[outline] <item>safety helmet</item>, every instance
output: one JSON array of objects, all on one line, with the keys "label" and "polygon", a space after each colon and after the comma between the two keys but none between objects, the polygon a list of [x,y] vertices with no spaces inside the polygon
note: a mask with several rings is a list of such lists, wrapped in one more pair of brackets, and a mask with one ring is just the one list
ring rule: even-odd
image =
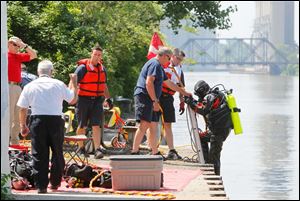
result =
[{"label": "safety helmet", "polygon": [[207,94],[210,89],[210,87],[205,81],[201,80],[197,82],[194,87],[194,94],[198,96],[199,98],[203,99],[206,94]]},{"label": "safety helmet", "polygon": [[29,183],[26,178],[20,177],[14,177],[11,182],[12,183],[12,187],[17,190],[23,190],[27,188],[28,188],[29,184]]}]

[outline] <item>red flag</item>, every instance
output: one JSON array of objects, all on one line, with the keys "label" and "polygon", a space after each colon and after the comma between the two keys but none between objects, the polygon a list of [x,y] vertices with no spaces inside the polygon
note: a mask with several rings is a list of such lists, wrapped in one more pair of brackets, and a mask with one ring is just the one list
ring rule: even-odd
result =
[{"label": "red flag", "polygon": [[148,52],[147,59],[148,57],[148,61],[149,60],[157,55],[157,52],[159,48],[164,46],[163,43],[160,38],[158,34],[156,33],[158,32],[154,32],[154,33],[151,40],[150,45]]}]

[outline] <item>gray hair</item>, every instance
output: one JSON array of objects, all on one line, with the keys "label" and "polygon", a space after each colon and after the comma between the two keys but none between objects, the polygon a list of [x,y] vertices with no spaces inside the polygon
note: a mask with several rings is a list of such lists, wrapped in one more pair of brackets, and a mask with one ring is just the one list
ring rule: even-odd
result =
[{"label": "gray hair", "polygon": [[160,56],[167,55],[172,55],[173,53],[171,49],[167,47],[160,47],[157,54]]},{"label": "gray hair", "polygon": [[53,68],[54,70],[53,63],[51,61],[47,60],[43,60],[38,64],[38,68],[37,71],[39,75],[45,74],[47,75],[51,75]]},{"label": "gray hair", "polygon": [[181,50],[179,48],[175,48],[173,51],[173,55],[176,56],[180,56],[178,57],[184,58],[185,57],[185,53]]}]

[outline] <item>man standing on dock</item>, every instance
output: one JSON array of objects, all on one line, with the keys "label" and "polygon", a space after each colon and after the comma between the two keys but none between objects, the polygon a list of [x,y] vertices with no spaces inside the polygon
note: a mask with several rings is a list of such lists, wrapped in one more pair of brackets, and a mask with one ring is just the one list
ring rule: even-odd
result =
[{"label": "man standing on dock", "polygon": [[162,155],[159,151],[158,152],[156,135],[159,118],[159,112],[160,108],[159,99],[162,93],[162,83],[164,83],[170,88],[175,91],[179,91],[181,93],[186,96],[191,96],[191,93],[186,92],[183,88],[181,88],[169,80],[164,71],[163,66],[169,62],[173,54],[170,48],[165,47],[161,47],[158,51],[157,56],[153,58],[146,62],[142,69],[137,82],[134,93],[135,104],[135,108],[136,120],[140,123],[138,128],[136,132],[133,144],[132,154],[139,154],[139,146],[148,128],[150,128],[150,135],[149,144],[153,155]]}]

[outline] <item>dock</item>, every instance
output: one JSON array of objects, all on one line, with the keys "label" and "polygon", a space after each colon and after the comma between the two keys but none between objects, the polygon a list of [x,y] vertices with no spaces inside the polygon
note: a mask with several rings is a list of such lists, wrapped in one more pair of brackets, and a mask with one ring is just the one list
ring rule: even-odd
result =
[{"label": "dock", "polygon": [[[119,195],[112,193],[104,193],[88,191],[81,192],[67,191],[60,192],[52,191],[49,188],[47,194],[39,194],[35,191],[25,191],[23,192],[12,190],[14,198],[18,200],[147,200],[173,199],[176,200],[228,200],[229,198],[226,194],[225,188],[223,184],[222,177],[214,174],[214,169],[212,164],[201,164],[190,161],[186,162],[182,160],[165,160],[163,164],[164,181],[170,181],[183,188],[181,189],[174,190],[163,189],[159,191],[152,191],[152,193],[156,193],[169,194],[169,196],[151,195],[144,196],[142,193],[129,195]],[[89,158],[89,163],[102,167],[103,166],[107,167],[109,164],[109,156],[95,160],[92,154]],[[185,159],[189,158],[194,154],[189,146],[175,147],[179,154]],[[198,174],[188,181],[183,181],[186,172],[195,172]],[[160,151],[167,155],[167,146],[160,146]],[[168,172],[173,172],[173,175],[178,175],[174,178],[168,178]],[[185,182],[187,184],[181,184]]]}]

